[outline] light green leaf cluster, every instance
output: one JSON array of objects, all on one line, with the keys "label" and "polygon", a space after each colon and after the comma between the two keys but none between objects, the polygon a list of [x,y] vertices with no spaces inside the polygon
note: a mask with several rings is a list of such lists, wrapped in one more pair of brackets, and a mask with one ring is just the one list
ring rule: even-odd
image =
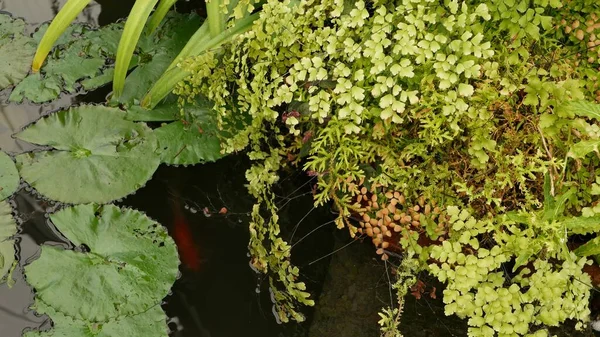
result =
[{"label": "light green leaf cluster", "polygon": [[[504,221],[497,219],[477,220],[465,209],[449,206],[448,211],[453,230],[449,239],[440,246],[432,246],[430,256],[438,262],[429,265],[429,271],[441,281],[447,283],[444,295],[445,311],[446,315],[454,314],[463,318],[468,318],[469,336],[529,336],[548,335],[542,330],[530,334],[536,325],[556,326],[568,319],[576,319],[579,327],[588,321],[590,312],[588,306],[590,291],[588,285],[591,278],[581,270],[585,264],[591,262],[572,253],[558,254],[550,247],[546,247],[548,256],[539,255],[532,264],[528,264],[529,258],[538,253],[541,248],[530,254],[523,253],[532,247],[540,247],[540,236],[530,236],[509,226],[502,230],[496,229],[507,225]],[[497,243],[489,249],[480,247],[477,238],[479,234],[492,235]],[[502,264],[514,258],[517,275],[511,279]],[[550,262],[550,258],[557,259],[560,263]],[[549,232],[556,229],[548,228]],[[507,235],[507,229],[512,232]]]}]

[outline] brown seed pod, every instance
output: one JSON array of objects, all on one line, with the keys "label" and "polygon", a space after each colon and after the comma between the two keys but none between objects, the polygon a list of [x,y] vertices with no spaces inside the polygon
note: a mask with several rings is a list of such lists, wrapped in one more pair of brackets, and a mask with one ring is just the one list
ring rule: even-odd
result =
[{"label": "brown seed pod", "polygon": [[381,233],[381,229],[378,227],[373,227],[372,229],[373,233],[377,234]]},{"label": "brown seed pod", "polygon": [[418,199],[418,204],[422,207],[423,207],[425,203],[425,199],[424,196],[420,196]]},{"label": "brown seed pod", "polygon": [[387,237],[391,237],[392,236],[392,232],[388,230],[385,232],[385,234]]},{"label": "brown seed pod", "polygon": [[371,197],[371,200],[374,202],[376,202],[378,199],[377,195],[375,194],[374,193]]},{"label": "brown seed pod", "polygon": [[365,226],[365,222],[361,222],[363,221],[359,222],[360,226],[364,228]]},{"label": "brown seed pod", "polygon": [[363,229],[362,228],[358,228],[357,232],[358,230],[358,233],[363,234]]},{"label": "brown seed pod", "polygon": [[377,202],[373,202],[372,205],[372,207],[378,209],[379,207],[378,203]]},{"label": "brown seed pod", "polygon": [[368,228],[367,227],[366,232],[369,237],[373,237],[374,235],[373,230],[372,228]]},{"label": "brown seed pod", "polygon": [[394,198],[399,199],[400,199],[400,195],[401,195],[399,192],[395,191],[394,194]]},{"label": "brown seed pod", "polygon": [[382,240],[379,238],[374,238],[373,237],[372,242],[375,246],[376,247],[377,247],[381,244]]},{"label": "brown seed pod", "polygon": [[402,230],[402,226],[396,224],[394,227],[394,232],[400,232]]},{"label": "brown seed pod", "polygon": [[365,213],[363,216],[363,220],[366,222],[369,222],[371,218],[370,217],[369,215]]},{"label": "brown seed pod", "polygon": [[574,28],[574,29],[579,27],[580,25],[580,24],[579,20],[575,20],[572,24],[571,27]]},{"label": "brown seed pod", "polygon": [[389,242],[384,241],[381,246],[382,246],[383,249],[385,249],[389,247]]},{"label": "brown seed pod", "polygon": [[378,223],[377,219],[373,218],[371,218],[369,222],[372,226],[376,226]]},{"label": "brown seed pod", "polygon": [[390,214],[394,214],[396,212],[396,208],[395,205],[394,205],[390,203],[387,207],[387,211],[388,210]]},{"label": "brown seed pod", "polygon": [[392,199],[393,197],[393,193],[389,191],[385,193],[386,198],[388,199]]},{"label": "brown seed pod", "polygon": [[569,34],[572,30],[573,29],[569,26],[566,26],[565,29],[564,28],[566,34]]},{"label": "brown seed pod", "polygon": [[399,221],[402,217],[402,215],[397,213],[393,216],[394,221]]},{"label": "brown seed pod", "polygon": [[387,225],[391,223],[392,221],[392,219],[388,216],[386,215],[384,218],[384,225]]},{"label": "brown seed pod", "polygon": [[387,261],[389,258],[390,257],[386,254],[383,254],[381,257],[381,258],[383,261]]},{"label": "brown seed pod", "polygon": [[575,34],[576,38],[580,40],[583,40],[584,36],[584,34],[583,30],[579,29],[578,29]]},{"label": "brown seed pod", "polygon": [[402,195],[397,196],[399,197],[395,197],[397,198],[399,203],[402,205],[404,205],[406,202],[405,197]]},{"label": "brown seed pod", "polygon": [[376,250],[376,252],[378,255],[382,255],[384,253],[384,249],[382,248],[380,248]]},{"label": "brown seed pod", "polygon": [[424,212],[425,215],[429,215],[431,212],[431,208],[430,204],[426,204],[428,205],[425,205]]},{"label": "brown seed pod", "polygon": [[418,212],[420,210],[420,206],[418,205],[416,205],[412,208],[414,212]]},{"label": "brown seed pod", "polygon": [[367,189],[366,187],[362,187],[360,191],[363,195],[367,193]]},{"label": "brown seed pod", "polygon": [[382,208],[381,213],[383,216],[387,216],[389,214],[389,210],[386,208]]},{"label": "brown seed pod", "polygon": [[421,214],[420,213],[416,213],[412,215],[412,220],[419,221],[421,216]]},{"label": "brown seed pod", "polygon": [[394,198],[393,198],[391,199],[390,200],[390,205],[396,206],[398,202],[398,200]]},{"label": "brown seed pod", "polygon": [[378,218],[378,223],[376,224],[380,227],[383,227],[383,220],[381,217],[379,220]]},{"label": "brown seed pod", "polygon": [[420,222],[415,220],[416,221],[412,221],[412,226],[417,227],[421,226],[420,225]]}]

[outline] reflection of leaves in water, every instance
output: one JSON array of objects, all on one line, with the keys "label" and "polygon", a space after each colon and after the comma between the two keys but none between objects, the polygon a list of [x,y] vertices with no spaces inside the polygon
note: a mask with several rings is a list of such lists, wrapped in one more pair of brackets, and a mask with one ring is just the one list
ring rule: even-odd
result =
[{"label": "reflection of leaves in water", "polygon": [[14,241],[12,237],[17,231],[16,223],[12,215],[12,210],[9,204],[4,201],[0,201],[0,280],[4,281],[8,273],[12,267],[15,260],[15,256]]},{"label": "reflection of leaves in water", "polygon": [[89,105],[58,112],[41,119],[17,135],[21,139],[35,144],[52,146],[54,150],[17,155],[17,166],[24,180],[48,198],[66,203],[109,202],[126,196],[143,186],[151,177],[159,164],[159,158],[156,152],[156,140],[151,130],[144,124],[123,120],[125,114],[119,109]]},{"label": "reflection of leaves in water", "polygon": [[130,209],[121,209],[113,205],[101,206],[93,204],[86,204],[67,208],[53,214],[50,218],[59,231],[77,247],[86,247],[85,251],[77,250],[66,250],[51,246],[42,246],[41,256],[24,269],[28,281],[37,291],[36,296],[37,300],[57,312],[77,320],[92,322],[105,322],[143,313],[159,304],[166,295],[177,277],[179,261],[175,244],[164,228],[138,211]]}]

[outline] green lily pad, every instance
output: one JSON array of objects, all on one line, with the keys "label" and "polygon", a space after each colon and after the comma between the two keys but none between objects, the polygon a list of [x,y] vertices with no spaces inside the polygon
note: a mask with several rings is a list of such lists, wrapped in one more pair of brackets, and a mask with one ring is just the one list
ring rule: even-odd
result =
[{"label": "green lily pad", "polygon": [[18,172],[12,159],[4,152],[0,151],[0,201],[4,200],[11,195],[17,190],[19,183],[19,177]]},{"label": "green lily pad", "polygon": [[156,122],[174,121],[180,118],[180,109],[177,103],[177,96],[173,95],[169,95],[166,99],[154,108],[150,110],[143,108],[138,105],[132,105],[127,108],[125,119],[133,121]]},{"label": "green lily pad", "polygon": [[159,305],[153,307],[147,311],[137,315],[131,316],[126,316],[121,318],[100,323],[76,320],[56,312],[46,305],[37,301],[33,308],[39,313],[46,314],[51,318],[54,324],[52,329],[48,331],[30,331],[24,334],[24,337],[121,337],[125,336],[130,337],[168,337],[168,327],[166,323],[166,315]]},{"label": "green lily pad", "polygon": [[15,261],[15,254],[14,241],[11,237],[17,233],[17,226],[12,214],[12,208],[6,201],[0,201],[0,282],[5,280]]},{"label": "green lily pad", "polygon": [[55,150],[28,153],[17,156],[17,167],[23,179],[39,192],[50,199],[68,203],[83,203],[90,202],[105,203],[124,197],[140,188],[150,179],[160,163],[156,150],[157,143],[152,130],[142,123],[136,123],[122,119],[125,114],[119,109],[100,106],[85,105],[79,107],[57,112],[39,120],[17,135],[18,138],[35,144],[50,146]]},{"label": "green lily pad", "polygon": [[18,83],[26,77],[30,69],[31,64],[35,51],[35,44],[33,40],[23,34],[25,26],[23,20],[16,20],[5,14],[0,14],[0,90],[14,85]]},{"label": "green lily pad", "polygon": [[77,247],[88,247],[83,251],[66,250],[52,246],[42,246],[41,257],[25,267],[25,273],[28,281],[36,290],[36,297],[54,310],[73,319],[91,322],[102,322],[142,313],[161,303],[162,299],[167,295],[178,274],[179,262],[176,245],[163,227],[138,211],[126,208],[121,209],[113,205],[100,206],[93,204],[85,204],[66,208],[50,216],[52,222],[62,234]]}]

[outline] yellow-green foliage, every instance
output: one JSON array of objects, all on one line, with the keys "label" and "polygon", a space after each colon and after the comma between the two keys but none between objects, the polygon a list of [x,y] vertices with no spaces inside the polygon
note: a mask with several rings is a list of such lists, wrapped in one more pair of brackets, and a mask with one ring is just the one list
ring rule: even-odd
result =
[{"label": "yellow-green foliage", "polygon": [[[571,318],[583,323],[588,320],[589,279],[582,271],[586,256],[600,254],[600,242],[591,241],[573,253],[565,246],[572,233],[597,233],[597,181],[600,107],[592,102],[598,96],[598,59],[589,53],[600,53],[598,16],[600,4],[589,0],[476,1],[424,0],[322,0],[286,1],[268,0],[252,28],[222,49],[183,61],[180,66],[192,74],[177,87],[176,94],[190,101],[200,93],[212,100],[221,127],[236,135],[225,140],[224,152],[246,150],[255,164],[247,173],[249,191],[259,200],[253,211],[250,246],[255,267],[270,275],[280,319],[301,319],[296,303],[312,304],[290,261],[290,246],[281,239],[271,187],[278,179],[278,170],[290,160],[318,177],[315,202],[318,206],[330,201],[340,211],[339,226],[347,225],[353,236],[357,231],[347,218],[362,205],[355,203],[356,185],[381,186],[403,193],[412,204],[420,196],[434,201],[447,211],[454,227],[441,244],[419,249],[418,262],[433,258],[441,263],[420,265],[449,285],[444,294],[447,313],[469,318],[470,336],[545,335],[536,325],[555,325]],[[565,34],[563,19],[578,18],[585,29],[585,40]],[[382,325],[391,336],[397,311],[390,309],[383,314]],[[511,262],[517,269],[504,271]]]}]

